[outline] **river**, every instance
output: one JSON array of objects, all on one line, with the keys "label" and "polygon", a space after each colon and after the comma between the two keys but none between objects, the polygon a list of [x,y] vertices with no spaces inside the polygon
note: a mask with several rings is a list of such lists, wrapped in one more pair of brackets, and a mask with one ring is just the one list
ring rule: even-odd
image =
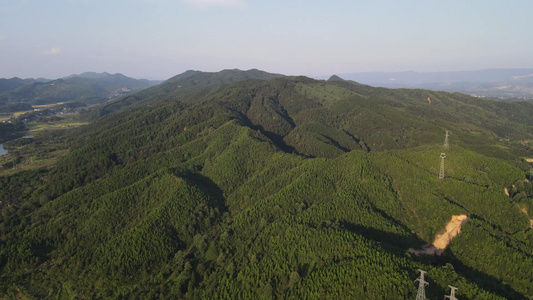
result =
[{"label": "river", "polygon": [[[8,150],[3,147],[3,144],[0,144],[0,155],[4,155],[4,154],[8,153]],[[34,137],[32,136],[22,136],[21,138],[25,139],[32,138]]]}]

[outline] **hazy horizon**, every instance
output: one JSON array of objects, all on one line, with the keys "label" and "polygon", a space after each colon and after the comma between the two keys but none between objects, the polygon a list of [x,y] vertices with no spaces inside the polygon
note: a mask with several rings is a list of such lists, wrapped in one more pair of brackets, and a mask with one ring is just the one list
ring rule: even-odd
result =
[{"label": "hazy horizon", "polygon": [[316,79],[327,79],[333,75],[338,76],[344,79],[343,76],[358,74],[385,74],[408,73],[430,74],[431,73],[465,73],[495,70],[533,70],[533,68],[493,68],[489,69],[467,70],[436,71],[421,72],[413,70],[399,71],[376,71],[354,72],[337,73],[317,75],[297,74],[285,74],[277,72],[269,72],[271,71],[255,68],[246,69],[230,68],[210,71],[191,69],[181,71],[166,78],[152,78],[140,76],[131,76],[122,72],[109,72],[104,70],[100,72],[88,70],[76,73],[67,74],[57,77],[20,77],[16,76],[6,77],[0,77],[0,79],[10,79],[16,77],[22,79],[41,79],[54,80],[63,78],[67,78],[71,76],[81,75],[85,73],[95,73],[100,74],[107,73],[110,75],[120,74],[135,79],[144,79],[156,81],[164,81],[173,77],[189,71],[212,72],[214,73],[226,70],[234,70],[247,71],[255,69],[269,73],[276,73],[288,76],[305,76]]},{"label": "hazy horizon", "polygon": [[533,1],[450,1],[434,3],[414,1],[377,1],[370,3],[359,1],[274,1],[264,2],[248,0],[135,0],[131,1],[61,0],[45,3],[34,0],[0,1],[0,78],[58,78],[85,72],[121,73],[129,77],[164,80],[190,69],[210,72],[237,68],[243,70],[256,69],[289,75],[303,75],[311,77],[362,72],[428,72],[471,71],[487,69],[533,69],[533,41],[527,37],[533,22],[528,13],[533,10]]}]

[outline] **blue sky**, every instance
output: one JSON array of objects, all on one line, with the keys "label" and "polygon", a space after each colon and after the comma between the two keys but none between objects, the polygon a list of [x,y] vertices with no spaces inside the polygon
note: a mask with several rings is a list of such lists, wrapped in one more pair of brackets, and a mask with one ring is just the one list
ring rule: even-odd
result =
[{"label": "blue sky", "polygon": [[434,71],[475,70],[489,68],[533,68],[533,17],[533,1],[527,0],[427,0],[423,1],[381,0],[374,1],[306,0],[265,1],[241,0],[0,0],[0,78],[20,77],[24,78],[35,77],[56,78],[87,71],[119,73],[138,78],[165,79],[190,69],[212,71],[230,68],[248,69],[255,68],[283,74],[315,76],[370,71]]}]

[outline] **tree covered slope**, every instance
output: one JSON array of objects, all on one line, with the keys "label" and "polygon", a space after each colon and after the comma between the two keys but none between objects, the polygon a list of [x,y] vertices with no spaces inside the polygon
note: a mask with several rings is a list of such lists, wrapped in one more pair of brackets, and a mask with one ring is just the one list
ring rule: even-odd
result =
[{"label": "tree covered slope", "polygon": [[[533,229],[533,185],[527,180],[533,130],[533,105],[524,102],[507,103],[477,99],[463,95],[419,90],[386,90],[344,81],[317,81],[303,77],[291,77],[234,71],[230,73],[190,73],[87,112],[87,116],[104,116],[60,140],[69,144],[70,152],[52,167],[0,177],[0,294],[5,297],[76,298],[296,299],[404,299],[416,297],[417,268],[428,271],[428,298],[437,299],[447,293],[449,285],[458,287],[458,299],[526,299],[533,296]],[[453,215],[466,214],[469,219],[441,256],[418,256],[408,251],[432,242]],[[445,152],[445,179],[438,179],[441,152]],[[449,149],[443,148],[445,130],[451,131]],[[181,90],[194,80],[196,88]]]}]

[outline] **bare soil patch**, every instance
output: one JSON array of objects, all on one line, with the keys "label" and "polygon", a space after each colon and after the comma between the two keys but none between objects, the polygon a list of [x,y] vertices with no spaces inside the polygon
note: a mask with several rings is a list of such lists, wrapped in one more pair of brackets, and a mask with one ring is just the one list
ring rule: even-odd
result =
[{"label": "bare soil patch", "polygon": [[440,233],[436,235],[433,243],[424,245],[421,250],[416,250],[411,248],[407,251],[416,255],[426,254],[427,255],[441,255],[446,248],[454,237],[458,235],[461,231],[462,224],[468,220],[468,216],[463,214],[464,215],[453,215],[450,221],[446,225],[444,229]]}]

